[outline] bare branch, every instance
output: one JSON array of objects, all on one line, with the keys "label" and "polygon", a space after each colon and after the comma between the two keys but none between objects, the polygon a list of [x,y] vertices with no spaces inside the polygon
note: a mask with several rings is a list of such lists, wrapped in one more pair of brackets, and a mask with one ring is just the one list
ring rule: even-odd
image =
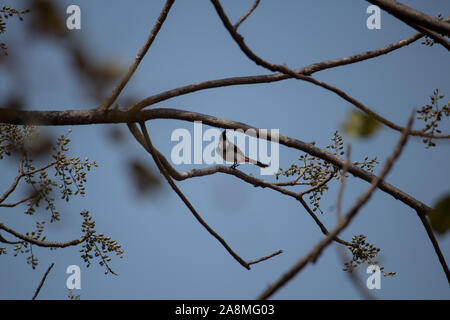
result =
[{"label": "bare branch", "polygon": [[55,263],[52,263],[47,270],[44,275],[35,292],[32,298],[32,300],[35,300],[40,291],[51,269],[53,268],[54,264]]},{"label": "bare branch", "polygon": [[22,242],[20,241],[10,241],[6,239],[0,234],[0,242],[10,244],[18,244]]},{"label": "bare branch", "polygon": [[406,23],[412,27],[419,31],[423,34],[428,36],[434,40],[435,42],[439,43],[443,46],[448,50],[450,51],[450,42],[445,39],[444,37],[433,31],[410,22],[406,20],[405,23]]},{"label": "bare branch", "polygon": [[23,176],[23,171],[24,157],[22,152],[21,154],[19,164],[18,173],[14,180],[12,184],[0,198],[0,204],[7,199],[7,198],[16,188],[20,180]]},{"label": "bare branch", "polygon": [[273,295],[277,291],[289,281],[305,267],[308,263],[316,261],[316,260],[325,248],[331,243],[333,238],[339,234],[351,221],[356,215],[364,204],[370,199],[377,186],[384,178],[390,170],[395,162],[397,160],[407,141],[408,135],[408,131],[412,127],[414,112],[409,120],[405,130],[399,140],[391,156],[387,160],[381,171],[379,176],[375,179],[365,192],[358,198],[356,202],[344,217],[338,221],[336,225],[326,238],[322,239],[307,255],[302,258],[286,273],[279,279],[268,287],[257,299],[266,299]]},{"label": "bare branch", "polygon": [[269,259],[282,253],[283,253],[283,250],[279,250],[267,256],[260,258],[256,260],[249,261],[248,264],[249,265],[255,264]]},{"label": "bare branch", "polygon": [[[379,115],[365,105],[336,87],[308,76],[299,73],[284,66],[270,63],[261,58],[252,51],[246,44],[243,37],[234,29],[218,0],[211,0],[215,8],[225,27],[246,56],[257,64],[265,68],[274,72],[280,72],[297,79],[309,82],[333,92],[359,109],[371,116],[375,119],[389,127],[397,131],[403,132],[404,128],[395,124]],[[408,134],[420,136],[424,136],[424,132],[419,130],[420,131],[412,131]],[[450,134],[446,136],[438,136],[446,139],[450,138]]]},{"label": "bare branch", "polygon": [[419,26],[421,26],[444,35],[450,36],[450,24],[443,22],[436,18],[425,14],[421,12],[396,1],[386,0],[366,0],[373,4],[378,6],[392,15],[406,23],[406,21],[410,21]]},{"label": "bare branch", "polygon": [[167,16],[170,9],[175,0],[167,0],[159,16],[148,37],[145,43],[138,53],[133,62],[130,66],[127,72],[123,77],[118,84],[104,102],[98,108],[99,110],[106,111],[112,105],[128,82],[132,76],[145,55],[152,44],[158,33]]},{"label": "bare branch", "polygon": [[[250,129],[259,135],[260,129],[251,126],[241,122],[237,122],[203,114],[189,111],[165,108],[155,108],[153,109],[132,112],[119,110],[111,110],[104,112],[93,110],[42,111],[22,111],[10,109],[0,109],[0,121],[15,124],[56,125],[81,125],[97,123],[128,123],[139,122],[156,119],[175,119],[193,122],[200,121],[204,124],[219,128],[236,130],[241,129],[245,132]],[[343,168],[345,164],[345,160],[313,145],[281,134],[278,135],[279,144],[305,152],[311,155],[324,160],[339,168]],[[416,199],[386,182],[382,181],[379,185],[379,188],[417,211],[426,212],[430,210],[429,207]],[[355,176],[368,182],[372,182],[376,176],[352,164],[349,167],[348,172]],[[270,132],[267,132],[267,136],[260,137],[267,140],[273,140]]]},{"label": "bare branch", "polygon": [[6,207],[10,208],[15,207],[18,205],[23,203],[36,197],[39,193],[40,192],[33,192],[31,195],[18,201],[14,203],[12,203],[4,204],[0,203],[0,207]]},{"label": "bare branch", "polygon": [[41,247],[62,248],[68,247],[71,246],[75,246],[85,241],[89,236],[88,232],[80,238],[71,241],[63,242],[44,241],[35,239],[31,237],[23,235],[18,232],[14,230],[9,228],[2,223],[0,221],[0,229],[1,229],[9,233],[22,240]]},{"label": "bare branch", "polygon": [[[239,85],[265,83],[270,83],[290,79],[290,76],[282,73],[277,73],[269,75],[264,75],[224,78],[222,79],[204,81],[169,90],[143,99],[128,108],[132,110],[140,110],[146,107],[171,98],[206,89],[230,86]],[[388,53],[408,45],[423,37],[422,33],[417,33],[410,37],[388,45],[378,49],[364,52],[351,56],[315,63],[305,67],[294,70],[299,74],[310,75],[317,72],[336,67],[352,64],[380,56]]]},{"label": "bare branch", "polygon": [[[327,235],[328,231],[312,210],[308,206],[301,196],[304,196],[280,187],[273,183],[269,183],[255,177],[246,175],[246,174],[238,170],[227,167],[228,166],[218,165],[202,169],[195,169],[182,172],[178,172],[168,161],[162,153],[161,153],[154,147],[155,150],[162,164],[170,175],[175,179],[179,181],[195,177],[199,177],[209,175],[220,172],[232,175],[242,180],[255,186],[256,187],[269,188],[291,197],[299,201],[311,216],[324,234]],[[139,133],[136,127],[131,126],[130,129],[137,141],[147,150],[143,137]],[[352,245],[348,242],[337,238],[333,239],[337,242],[347,246]]]},{"label": "bare branch", "polygon": [[[243,266],[250,271],[250,267],[248,263],[244,261],[241,257],[232,250],[222,237],[219,236],[201,217],[194,208],[189,201],[175,184],[160,161],[159,157],[154,148],[146,128],[145,123],[141,122],[140,124],[141,128],[148,150],[152,156],[160,171],[166,179],[169,184],[176,193],[189,209],[197,220],[211,235],[215,237],[236,260]],[[129,126],[130,130],[133,128]]]},{"label": "bare branch", "polygon": [[425,228],[426,232],[432,243],[434,249],[437,255],[441,265],[445,273],[447,280],[450,285],[450,272],[444,257],[438,243],[436,238],[428,221],[424,212],[420,212],[418,211],[417,213],[422,223]]},{"label": "bare branch", "polygon": [[273,183],[274,185],[281,186],[287,186],[304,185],[310,185],[310,183],[304,182],[306,183],[301,182],[297,182],[300,180],[304,173],[304,170],[303,172],[296,177],[296,178],[289,181]]},{"label": "bare branch", "polygon": [[247,13],[242,16],[236,23],[234,26],[235,29],[237,30],[240,25],[250,16],[257,7],[259,5],[260,1],[261,0],[255,0],[252,6]]}]

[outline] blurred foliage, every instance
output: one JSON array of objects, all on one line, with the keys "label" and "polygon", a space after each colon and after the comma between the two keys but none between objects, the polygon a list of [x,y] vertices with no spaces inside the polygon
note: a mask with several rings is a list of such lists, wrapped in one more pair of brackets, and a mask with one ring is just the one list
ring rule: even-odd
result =
[{"label": "blurred foliage", "polygon": [[438,200],[434,207],[428,214],[432,226],[435,231],[442,235],[446,233],[450,228],[450,194],[447,195]]},{"label": "blurred foliage", "polygon": [[64,38],[68,36],[68,31],[65,24],[65,11],[59,8],[56,1],[48,0],[29,0],[29,6],[32,12],[30,24],[30,31],[37,34],[44,36],[53,36],[57,38]]},{"label": "blurred foliage", "polygon": [[370,116],[357,110],[352,110],[347,119],[342,126],[345,133],[351,137],[362,138],[367,138],[373,135],[380,128],[380,124],[377,120]]},{"label": "blurred foliage", "polygon": [[[6,29],[7,24],[6,21],[10,18],[14,16],[18,17],[20,21],[24,21],[22,16],[30,11],[31,10],[27,9],[20,11],[17,10],[8,6],[3,5],[0,9],[0,35],[6,32],[7,28]],[[7,48],[6,44],[4,42],[0,42],[0,54],[2,53],[7,56],[8,55]]]},{"label": "blurred foliage", "polygon": [[[436,134],[441,134],[441,130],[437,128],[440,121],[441,121],[443,116],[449,117],[450,111],[450,101],[443,105],[439,106],[439,100],[443,99],[444,95],[439,93],[439,89],[435,89],[430,96],[430,104],[425,105],[419,110],[417,110],[417,119],[425,121],[425,127],[422,131],[425,133]],[[423,141],[426,145],[426,148],[432,147],[436,146],[432,138],[424,138]]]},{"label": "blurred foliage", "polygon": [[140,195],[152,195],[156,189],[161,186],[161,181],[158,174],[157,176],[154,171],[145,164],[136,159],[130,161],[128,166],[131,174],[132,180],[136,188]]},{"label": "blurred foliage", "polygon": [[[49,39],[53,41],[52,45],[60,47],[64,49],[72,66],[73,73],[78,79],[80,84],[89,97],[97,103],[101,102],[107,95],[108,91],[115,80],[117,80],[123,72],[123,68],[118,62],[111,58],[95,58],[90,52],[90,50],[84,47],[77,36],[77,32],[68,30],[65,23],[66,13],[60,2],[49,0],[29,0],[25,2],[25,7],[30,8],[19,12],[20,11],[3,6],[5,12],[3,16],[17,15],[22,20],[21,14],[30,12],[29,19],[25,19],[25,24],[29,33],[33,35],[33,41],[37,41],[45,39]],[[0,20],[0,25],[4,27],[0,29],[0,34],[6,30],[6,24]],[[14,50],[15,55],[28,54],[20,50]],[[10,67],[21,68],[22,64],[20,63],[15,65],[10,64]],[[20,96],[23,96],[24,91],[21,83],[16,86],[22,88]],[[0,48],[6,50],[6,45],[2,44]],[[25,100],[24,96],[21,100]]]}]

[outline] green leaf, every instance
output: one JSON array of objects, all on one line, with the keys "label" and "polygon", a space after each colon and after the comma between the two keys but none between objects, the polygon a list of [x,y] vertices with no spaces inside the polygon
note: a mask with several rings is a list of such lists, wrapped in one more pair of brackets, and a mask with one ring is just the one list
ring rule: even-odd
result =
[{"label": "green leaf", "polygon": [[374,134],[380,127],[380,123],[372,117],[367,115],[366,114],[356,110],[353,110],[350,114],[347,119],[343,125],[343,129],[346,134],[353,137],[362,138],[366,138]]},{"label": "green leaf", "polygon": [[439,200],[434,207],[428,214],[430,219],[431,224],[434,230],[440,234],[444,234],[446,232],[450,229],[450,194],[448,194]]}]

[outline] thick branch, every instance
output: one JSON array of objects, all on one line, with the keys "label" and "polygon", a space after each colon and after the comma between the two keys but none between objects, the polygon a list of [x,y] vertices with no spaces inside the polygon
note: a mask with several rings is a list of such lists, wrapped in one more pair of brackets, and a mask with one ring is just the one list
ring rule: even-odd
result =
[{"label": "thick branch", "polygon": [[[175,119],[193,122],[200,121],[204,124],[219,128],[228,129],[242,129],[244,132],[250,129],[259,133],[260,129],[251,126],[244,123],[219,118],[199,113],[181,110],[164,108],[154,108],[156,109],[145,110],[134,112],[129,112],[118,110],[111,110],[104,112],[93,110],[44,111],[24,111],[9,109],[10,110],[0,109],[0,122],[15,124],[56,125],[79,125],[107,123],[126,123],[139,122],[156,119]],[[279,144],[302,151],[331,163],[335,166],[342,169],[346,161],[335,155],[329,153],[308,143],[280,134],[279,133],[278,138]],[[417,211],[426,212],[430,210],[428,206],[386,182],[382,181],[379,185],[379,188]],[[352,164],[347,169],[351,174],[368,182],[372,182],[376,176]],[[270,132],[267,132],[267,138],[263,135],[261,138],[268,140],[274,140]]]},{"label": "thick branch", "polygon": [[405,22],[410,21],[420,26],[427,28],[444,35],[450,36],[450,24],[443,22],[436,18],[425,14],[421,12],[396,1],[388,0],[366,0],[369,2],[380,7],[381,8],[397,18]]},{"label": "thick branch", "polygon": [[407,24],[419,31],[423,34],[426,35],[434,40],[435,42],[440,44],[450,51],[450,42],[445,39],[444,37],[433,31],[410,22],[406,21],[405,21]]}]

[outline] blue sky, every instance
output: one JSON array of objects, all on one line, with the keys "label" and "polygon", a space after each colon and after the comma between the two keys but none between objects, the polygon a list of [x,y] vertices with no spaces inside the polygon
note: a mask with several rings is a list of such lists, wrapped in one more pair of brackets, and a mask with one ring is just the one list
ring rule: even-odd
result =
[{"label": "blue sky", "polygon": [[[125,125],[115,125],[126,134],[126,140],[118,145],[107,138],[113,125],[71,127],[71,154],[98,161],[99,166],[88,175],[87,196],[59,205],[63,221],[48,226],[47,239],[63,241],[80,237],[81,210],[88,210],[97,222],[97,230],[109,235],[125,249],[124,259],[113,258],[111,266],[120,276],[105,275],[99,265],[86,268],[76,248],[52,251],[37,248],[35,252],[40,260],[39,268],[32,270],[21,256],[1,256],[0,299],[30,299],[49,263],[56,263],[39,295],[40,299],[65,299],[67,294],[65,269],[74,263],[82,268],[81,290],[73,291],[84,299],[253,299],[311,249],[323,236],[308,214],[295,200],[270,190],[256,188],[231,176],[219,174],[176,183],[200,214],[245,260],[255,259],[282,248],[283,254],[254,266],[249,272],[236,262],[225,250],[194,218],[182,202],[168,186],[144,198],[137,195],[127,167],[129,160],[137,158],[156,170],[151,158],[128,134]],[[288,1],[263,1],[255,12],[239,29],[249,46],[264,59],[293,68],[378,48],[411,35],[416,32],[383,11],[380,30],[367,30],[366,23],[368,2],[356,0]],[[229,77],[270,73],[246,58],[224,28],[210,1],[179,1],[175,3],[157,38],[122,94],[137,99],[194,82]],[[286,80],[277,83],[228,87],[201,91],[162,102],[156,106],[190,110],[246,123],[261,128],[277,128],[283,134],[324,147],[354,107],[334,94],[302,81]],[[382,278],[381,289],[371,293],[381,299],[449,299],[450,293],[448,283],[424,229],[414,211],[379,190],[340,237],[349,240],[353,235],[366,234],[368,241],[382,249],[380,261],[388,271],[398,272],[394,278]],[[440,46],[426,47],[418,42],[376,59],[316,73],[315,77],[342,89],[393,122],[403,125],[413,109],[428,103],[428,97],[436,87],[449,98],[450,92],[449,53]],[[75,1],[57,1],[63,17],[69,3],[81,6],[82,30],[70,32],[94,58],[127,67],[141,47],[162,7],[163,1]],[[30,37],[19,23],[12,21],[7,34],[11,54],[20,49],[28,106],[32,109],[83,109],[95,107],[95,101],[88,97],[73,74],[65,51],[54,42]],[[386,180],[430,206],[450,190],[449,142],[439,143],[435,149],[426,150],[420,139],[411,139]],[[342,262],[334,244],[327,248],[315,264],[310,265],[272,297],[276,299],[357,299],[361,297],[342,270]],[[369,140],[344,139],[352,145],[352,161],[377,156],[382,162],[389,156],[399,136],[398,132],[383,128]],[[169,139],[176,128],[194,129],[192,123],[170,120],[154,120],[148,127],[154,143],[168,158],[175,143]],[[22,232],[29,231],[36,220],[23,214],[23,207],[13,210],[1,208],[2,222]],[[334,181],[321,203],[323,222],[330,230],[336,221],[335,205],[338,184]],[[407,1],[410,6],[432,15],[450,15],[449,1]],[[349,208],[368,184],[350,177],[344,196],[344,209]],[[222,1],[228,16],[234,22],[251,6],[252,1]],[[13,90],[12,74],[3,67],[0,71],[0,101],[4,101]],[[1,161],[2,190],[6,188],[16,172],[15,164]],[[280,165],[285,169],[299,157],[299,152],[280,147]],[[448,235],[437,237],[442,250],[448,261],[450,239]],[[238,169],[258,176],[258,167],[243,165]],[[44,128],[56,134],[66,133],[69,127]],[[177,170],[204,167],[200,165],[179,165]],[[450,130],[449,121],[442,123],[443,133]],[[21,1],[1,1],[19,7]],[[361,282],[368,276],[360,272]],[[36,219],[47,218],[43,212]]]}]

